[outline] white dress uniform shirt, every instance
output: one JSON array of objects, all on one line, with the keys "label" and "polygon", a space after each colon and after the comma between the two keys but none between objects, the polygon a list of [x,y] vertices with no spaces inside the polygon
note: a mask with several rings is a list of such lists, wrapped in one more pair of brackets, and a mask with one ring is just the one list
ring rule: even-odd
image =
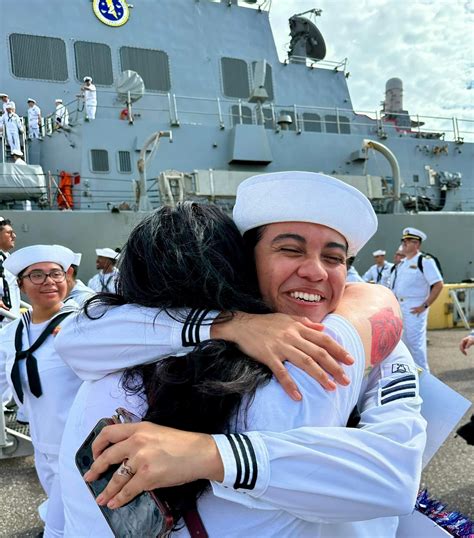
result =
[{"label": "white dress uniform shirt", "polygon": [[119,273],[118,269],[114,267],[111,272],[105,274],[102,270],[88,281],[88,287],[97,292],[104,292],[115,293],[116,289],[116,283]]},{"label": "white dress uniform shirt", "polygon": [[56,118],[56,125],[64,127],[69,125],[69,115],[68,110],[64,105],[63,103],[57,103],[56,106],[55,116]]},{"label": "white dress uniform shirt", "polygon": [[69,295],[64,301],[65,304],[69,304],[70,300],[74,302],[81,307],[83,306],[86,300],[96,293],[94,290],[87,286],[78,278],[74,287],[71,291]]},{"label": "white dress uniform shirt", "polygon": [[91,83],[88,87],[86,86],[84,90],[84,94],[86,113],[86,117],[91,120],[95,119],[97,104],[97,94],[95,85]]},{"label": "white dress uniform shirt", "polygon": [[382,285],[386,287],[390,287],[390,280],[391,270],[393,263],[388,262],[384,262],[383,266],[380,267],[375,264],[370,267],[366,273],[362,277],[365,282],[373,282]]},{"label": "white dress uniform shirt", "polygon": [[430,294],[430,287],[434,284],[443,280],[434,260],[428,257],[423,257],[422,261],[423,267],[423,272],[418,268],[419,258],[422,254],[420,253],[411,258],[402,260],[396,270],[396,278],[393,278],[392,287],[401,307],[403,318],[403,339],[416,363],[425,370],[429,371],[427,356],[426,339],[428,308],[420,314],[414,314],[409,311],[413,308],[423,305]]},{"label": "white dress uniform shirt", "polygon": [[29,138],[40,138],[39,118],[41,117],[41,109],[36,104],[28,108],[28,124]]},{"label": "white dress uniform shirt", "polygon": [[[199,508],[206,525],[212,525],[216,535],[228,534],[233,527],[226,515],[225,505],[235,514],[235,528],[252,536],[266,536],[290,532],[294,533],[293,523],[299,530],[311,528],[311,536],[317,536],[323,527],[313,522],[337,522],[407,513],[412,509],[421,471],[421,460],[425,439],[425,423],[419,414],[420,401],[413,364],[402,344],[384,365],[374,369],[362,409],[362,429],[322,428],[313,427],[327,416],[328,426],[345,426],[354,399],[358,395],[364,361],[360,340],[350,325],[337,316],[332,316],[324,321],[344,338],[341,343],[358,358],[357,367],[345,371],[354,380],[349,389],[341,387],[334,393],[328,393],[302,372],[289,365],[301,388],[311,386],[307,404],[320,397],[315,407],[292,402],[274,380],[267,388],[271,397],[264,408],[254,407],[249,416],[264,433],[250,432],[245,436],[232,436],[235,442],[251,443],[257,463],[248,469],[247,481],[256,476],[255,484],[247,483],[238,490],[234,489],[238,464],[227,436],[216,436],[226,470],[225,484],[213,486],[215,495],[247,507],[255,502],[262,511],[248,511],[235,505],[221,504],[212,496],[209,501],[202,499]],[[127,306],[111,309],[99,320],[87,321],[87,340],[84,326],[69,321],[56,343],[59,353],[67,354],[69,363],[83,379],[99,379],[110,372],[139,363],[153,362],[159,353],[157,346],[164,340],[197,334],[193,327],[169,326],[169,334],[163,333],[162,314],[156,315],[156,310]],[[354,529],[360,527],[359,536],[368,535],[367,526],[394,529],[398,518],[391,518],[388,523],[353,523]],[[393,377],[392,370],[408,372],[410,388],[406,388],[402,378]],[[329,412],[323,412],[328,398],[344,398]],[[348,475],[354,473],[353,486],[347,486]],[[98,353],[102,358],[101,362],[94,360]],[[248,524],[253,530],[241,528]],[[295,416],[288,409],[297,411]]]},{"label": "white dress uniform shirt", "polygon": [[[17,283],[17,279],[11,272],[4,268],[4,277],[7,282],[9,290],[11,305],[10,312],[18,318],[20,314],[20,303],[21,299],[20,290]],[[4,318],[4,320],[0,322],[0,329],[9,323],[11,321],[7,318]],[[0,258],[6,259],[10,255],[7,253],[0,250]],[[0,300],[3,296],[3,283],[1,278],[0,280]]]},{"label": "white dress uniform shirt", "polygon": [[[20,361],[20,375],[23,392],[23,405],[29,420],[31,436],[35,452],[35,465],[39,479],[48,497],[48,509],[46,520],[45,537],[62,536],[64,517],[58,471],[58,459],[60,445],[69,409],[82,382],[66,364],[54,350],[54,335],[49,335],[43,343],[34,353],[37,363],[42,392],[38,398],[31,393],[27,377],[25,361]],[[21,406],[21,402],[15,391],[11,376],[13,365],[15,361],[15,334],[20,320],[15,320],[0,331],[0,392],[11,387],[16,403]],[[31,322],[29,311],[23,318],[22,348],[25,350],[30,348],[53,318],[45,322],[37,324]],[[73,308],[67,307],[59,313]]]},{"label": "white dress uniform shirt", "polygon": [[23,131],[23,127],[19,117],[16,113],[4,113],[1,119],[3,124],[4,129],[8,142],[11,151],[16,150],[21,150],[20,138],[19,136]]},{"label": "white dress uniform shirt", "polygon": [[15,102],[11,101],[4,102],[3,105],[3,113],[6,114],[7,112],[7,104],[11,105],[12,109],[13,107],[13,112],[15,112],[16,108]]},{"label": "white dress uniform shirt", "polygon": [[346,282],[363,282],[362,278],[357,271],[352,265],[347,271]]}]

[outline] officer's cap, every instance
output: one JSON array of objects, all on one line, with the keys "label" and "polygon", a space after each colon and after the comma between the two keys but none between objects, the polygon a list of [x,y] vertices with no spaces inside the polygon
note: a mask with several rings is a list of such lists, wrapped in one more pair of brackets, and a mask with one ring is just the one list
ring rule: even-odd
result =
[{"label": "officer's cap", "polygon": [[59,103],[63,103],[63,100],[59,98],[58,98],[54,100],[56,101],[54,102]]},{"label": "officer's cap", "polygon": [[375,213],[368,199],[357,189],[335,178],[318,173],[295,171],[287,171],[258,175],[247,179],[239,185],[233,215],[234,221],[242,234],[249,230],[266,224],[295,221],[324,225],[335,230],[345,237],[348,244],[348,256],[354,256],[376,232],[378,223]]},{"label": "officer's cap", "polygon": [[402,236],[402,240],[405,239],[416,239],[420,241],[421,242],[426,240],[427,239],[427,235],[425,233],[418,229],[410,227],[406,227],[408,228],[403,229]]},{"label": "officer's cap", "polygon": [[92,82],[92,77],[88,76],[85,76],[83,79],[84,83],[85,82],[89,81]]},{"label": "officer's cap", "polygon": [[74,253],[66,247],[59,245],[33,245],[18,250],[12,253],[3,263],[4,267],[14,275],[17,276],[28,267],[34,264],[44,262],[49,262],[56,263],[62,267],[65,271],[69,268],[74,258]]},{"label": "officer's cap", "polygon": [[12,156],[13,155],[20,156],[20,157],[23,156],[23,152],[21,150],[15,149],[11,151]]},{"label": "officer's cap", "polygon": [[375,251],[371,254],[375,257],[376,256],[384,256],[386,255],[386,251],[384,250],[379,250],[381,249]]},{"label": "officer's cap", "polygon": [[36,104],[36,100],[32,98],[28,98],[27,101],[28,103],[31,102],[35,104]]},{"label": "officer's cap", "polygon": [[0,98],[8,97],[8,94],[2,93],[0,93]]},{"label": "officer's cap", "polygon": [[97,256],[99,256],[109,258],[114,260],[118,258],[119,254],[119,253],[114,250],[110,248],[100,248],[95,250]]}]

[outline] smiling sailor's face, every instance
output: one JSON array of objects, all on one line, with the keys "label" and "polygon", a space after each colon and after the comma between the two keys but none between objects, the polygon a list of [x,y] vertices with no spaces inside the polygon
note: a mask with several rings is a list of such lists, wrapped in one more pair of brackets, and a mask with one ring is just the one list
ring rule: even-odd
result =
[{"label": "smiling sailor's face", "polygon": [[275,311],[292,315],[305,316],[315,322],[321,322],[325,316],[336,308],[341,298],[345,287],[347,246],[345,238],[334,230],[322,225],[296,222],[270,224],[266,226],[260,239],[255,248],[255,259],[261,294],[266,303]]}]

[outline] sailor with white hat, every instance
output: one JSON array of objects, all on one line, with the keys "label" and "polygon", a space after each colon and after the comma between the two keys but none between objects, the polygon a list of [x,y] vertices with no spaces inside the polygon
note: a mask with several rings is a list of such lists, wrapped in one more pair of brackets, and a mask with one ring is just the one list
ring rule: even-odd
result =
[{"label": "sailor with white hat", "polygon": [[87,299],[89,299],[95,292],[81,281],[77,276],[82,257],[82,253],[74,253],[74,259],[71,265],[72,271],[67,273],[68,295],[64,302],[66,304],[73,301],[82,307]]},{"label": "sailor with white hat", "polygon": [[64,307],[62,301],[67,291],[66,274],[75,256],[69,248],[57,245],[34,245],[17,250],[6,259],[5,266],[18,280],[20,288],[32,305],[32,309],[5,327],[0,333],[0,393],[9,387],[13,390],[14,397],[18,405],[23,405],[29,419],[31,436],[35,452],[35,466],[41,483],[48,497],[47,512],[45,518],[45,536],[61,536],[64,524],[64,513],[58,471],[58,456],[63,432],[69,409],[82,382],[57,354],[54,349],[54,339],[64,319],[76,309],[72,306]]},{"label": "sailor with white hat", "polygon": [[370,267],[367,271],[362,277],[365,282],[371,282],[382,285],[386,287],[390,287],[389,283],[390,281],[391,267],[392,269],[393,264],[385,260],[386,251],[379,249],[372,253],[375,261],[375,264]]},{"label": "sailor with white hat", "polygon": [[7,103],[8,105],[9,103],[13,110],[14,113],[16,109],[15,104],[11,99],[10,101],[8,94],[2,93],[1,92],[0,96],[2,100],[3,104],[2,106],[3,110],[4,115],[5,114],[7,110]]},{"label": "sailor with white hat", "polygon": [[56,128],[67,127],[69,124],[69,118],[68,109],[64,106],[63,101],[60,97],[55,100],[56,109],[55,114],[55,122]]},{"label": "sailor with white hat", "polygon": [[81,88],[82,94],[84,98],[85,102],[86,116],[86,120],[93,120],[95,119],[97,104],[97,94],[95,85],[92,82],[92,77],[86,75],[83,79],[84,83]]},{"label": "sailor with white hat", "polygon": [[427,255],[423,255],[420,249],[422,242],[428,238],[424,232],[413,227],[408,227],[403,230],[402,237],[402,250],[406,257],[397,267],[396,278],[392,278],[391,286],[400,304],[403,316],[404,329],[403,340],[408,347],[416,363],[421,367],[429,371],[427,356],[426,337],[428,309],[438,296],[443,288],[443,279],[434,259]]},{"label": "sailor with white hat", "polygon": [[[364,359],[360,339],[351,325],[338,316],[326,316],[324,326],[357,358],[354,367],[346,371],[353,384],[330,395],[292,368],[304,393],[303,402],[294,404],[272,380],[272,398],[265,409],[264,388],[255,400],[251,427],[266,431],[214,436],[224,467],[224,482],[212,484],[214,495],[222,499],[217,511],[212,496],[204,497],[199,509],[205,520],[219,526],[215,516],[225,510],[217,536],[225,533],[222,520],[229,526],[230,520],[267,535],[319,535],[324,522],[347,520],[354,520],[410,511],[417,492],[425,424],[419,412],[421,401],[418,395],[416,369],[403,343],[382,364],[373,369],[361,411],[365,429],[330,428],[335,415],[321,411],[335,395],[341,427],[345,424],[352,397],[358,400]],[[318,320],[331,311],[333,301],[345,284],[345,255],[357,253],[376,231],[377,221],[370,203],[359,191],[334,178],[305,172],[283,172],[250,178],[239,186],[233,218],[246,239],[254,242],[261,291],[269,305]],[[163,342],[162,324],[157,323],[157,313],[148,324],[142,309],[133,310],[132,304],[109,311],[99,319],[87,323],[87,341],[70,325],[57,343],[66,355],[69,345],[75,349],[71,356],[77,368],[87,369],[87,379],[103,378],[107,366],[112,373],[125,359],[150,362]],[[414,389],[408,393],[395,388],[396,399],[381,393],[384,385],[397,386],[401,379],[408,371]],[[110,350],[104,343],[121,340],[121,333],[128,345],[138,344],[134,356]],[[380,524],[372,535],[394,536],[397,517]],[[140,331],[131,332],[123,322],[126,316],[143,325]],[[357,524],[350,524],[345,535],[355,536]],[[225,501],[244,505],[238,510]],[[92,359],[98,352],[101,357],[100,363]],[[364,521],[366,537],[370,534]],[[296,523],[292,515],[302,519]]]},{"label": "sailor with white hat", "polygon": [[23,155],[23,153],[21,150],[17,149],[16,150],[12,150],[12,152],[11,153],[14,160],[14,164],[19,165],[26,165],[27,163],[22,159]]},{"label": "sailor with white hat", "polygon": [[119,257],[119,253],[111,248],[100,248],[95,250],[97,256],[96,263],[96,267],[100,272],[90,279],[87,286],[96,292],[116,293],[116,283],[119,272],[115,265]]},{"label": "sailor with white hat", "polygon": [[15,106],[13,102],[9,101],[4,104],[5,113],[1,116],[1,121],[3,125],[3,130],[6,136],[11,151],[16,150],[21,150],[20,138],[19,134],[23,133],[23,127],[20,118],[15,112]]},{"label": "sailor with white hat", "polygon": [[28,109],[28,135],[30,139],[40,139],[41,115],[41,111],[39,107],[36,102],[36,100],[31,97],[27,99]]}]

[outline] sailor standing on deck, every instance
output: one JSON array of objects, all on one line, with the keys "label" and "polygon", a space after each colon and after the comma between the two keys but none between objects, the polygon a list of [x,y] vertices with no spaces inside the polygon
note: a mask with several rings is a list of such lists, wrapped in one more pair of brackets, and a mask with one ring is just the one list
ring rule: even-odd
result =
[{"label": "sailor standing on deck", "polygon": [[86,120],[93,120],[95,119],[97,104],[97,95],[96,88],[94,84],[92,84],[92,77],[86,75],[83,80],[85,82],[81,88],[82,93],[84,97],[85,102],[86,114]]},{"label": "sailor standing on deck", "polygon": [[7,139],[11,151],[16,150],[21,150],[20,138],[19,134],[23,133],[23,128],[19,116],[13,111],[15,110],[13,102],[8,102],[5,106],[6,113],[3,114],[2,119],[3,129]]},{"label": "sailor standing on deck", "polygon": [[396,278],[392,280],[392,288],[400,304],[403,316],[403,340],[409,349],[416,363],[429,372],[427,356],[426,337],[428,313],[429,308],[439,295],[443,287],[443,279],[434,259],[420,252],[421,243],[428,238],[425,233],[415,228],[410,227],[403,230],[402,241],[402,249],[406,257],[397,267]]},{"label": "sailor standing on deck", "polygon": [[54,337],[60,329],[60,323],[76,309],[72,306],[64,308],[62,301],[67,292],[66,273],[74,258],[73,252],[65,247],[54,245],[34,245],[16,251],[4,262],[5,268],[17,277],[20,289],[28,298],[33,308],[3,329],[0,333],[0,393],[8,387],[12,388],[17,405],[24,405],[29,418],[31,435],[35,453],[35,465],[39,479],[48,497],[44,537],[62,537],[64,522],[64,513],[58,473],[58,460],[59,448],[67,415],[81,382],[54,350]]},{"label": "sailor standing on deck", "polygon": [[100,249],[96,249],[96,253],[97,257],[96,262],[96,268],[99,269],[99,273],[89,280],[88,287],[97,292],[102,292],[115,293],[116,289],[115,287],[118,274],[118,270],[115,265],[120,253],[110,248],[104,248]]},{"label": "sailor standing on deck", "polygon": [[40,139],[41,115],[41,111],[39,107],[36,103],[35,99],[29,97],[27,101],[28,107],[28,135],[30,139]]},{"label": "sailor standing on deck", "polygon": [[372,254],[374,258],[375,262],[362,277],[365,282],[371,282],[382,285],[389,288],[390,275],[393,264],[386,261],[385,259],[386,251],[380,249],[373,252]]}]

